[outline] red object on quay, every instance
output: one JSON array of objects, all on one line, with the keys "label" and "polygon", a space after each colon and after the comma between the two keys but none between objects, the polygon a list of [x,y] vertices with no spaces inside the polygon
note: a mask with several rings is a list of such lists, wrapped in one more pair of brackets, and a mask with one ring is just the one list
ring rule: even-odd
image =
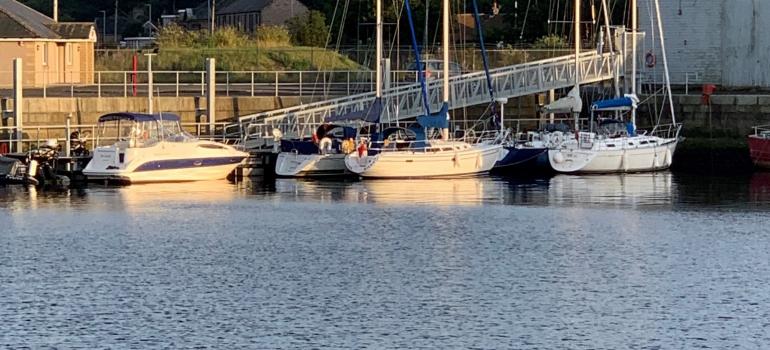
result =
[{"label": "red object on quay", "polygon": [[716,90],[716,86],[713,84],[704,84],[702,88],[702,104],[705,105],[709,105],[710,103],[710,96],[713,95]]}]

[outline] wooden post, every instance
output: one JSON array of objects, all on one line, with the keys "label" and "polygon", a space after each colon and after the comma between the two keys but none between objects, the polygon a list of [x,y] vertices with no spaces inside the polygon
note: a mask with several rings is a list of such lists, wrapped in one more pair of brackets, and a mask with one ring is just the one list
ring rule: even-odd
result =
[{"label": "wooden post", "polygon": [[14,104],[13,115],[16,128],[16,133],[17,147],[16,152],[23,152],[23,75],[22,58],[15,58],[13,61],[13,82]]}]

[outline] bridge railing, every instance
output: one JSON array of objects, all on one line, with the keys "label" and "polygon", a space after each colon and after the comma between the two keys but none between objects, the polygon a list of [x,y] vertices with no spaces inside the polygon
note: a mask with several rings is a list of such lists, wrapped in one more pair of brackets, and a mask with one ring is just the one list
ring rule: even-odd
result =
[{"label": "bridge railing", "polygon": [[[372,92],[359,94],[245,116],[238,119],[246,138],[256,135],[270,135],[273,129],[279,129],[285,134],[308,135],[313,130],[312,126],[322,123],[324,119],[332,115],[367,110],[374,101],[376,95]],[[508,98],[532,94],[571,86],[575,81],[575,55],[569,55],[519,65],[495,69],[490,71],[495,96]],[[387,122],[413,117],[425,113],[426,109],[421,94],[420,84],[414,83],[383,90],[383,110],[382,120]],[[491,102],[485,72],[474,72],[451,77],[450,82],[450,108],[457,108]],[[579,61],[581,69],[581,83],[591,83],[614,78],[619,70],[620,56],[612,53],[598,54],[594,51],[581,54]],[[432,79],[428,84],[429,95],[428,102],[432,110],[438,110],[442,97],[442,81]]]}]

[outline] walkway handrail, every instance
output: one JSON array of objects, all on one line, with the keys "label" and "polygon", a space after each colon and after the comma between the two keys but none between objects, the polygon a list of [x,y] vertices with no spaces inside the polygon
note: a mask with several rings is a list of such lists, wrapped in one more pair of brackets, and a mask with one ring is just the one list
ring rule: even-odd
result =
[{"label": "walkway handrail", "polygon": [[[575,81],[574,54],[490,70],[497,95],[510,98],[571,86]],[[365,111],[375,98],[373,91],[365,93],[249,115],[239,118],[239,122],[246,138],[269,131],[270,127],[278,123],[296,126],[295,132],[302,134],[313,128],[307,127],[322,123],[325,117],[335,113],[340,114],[355,111]],[[383,105],[387,107],[382,116],[383,121],[393,121],[417,116],[424,110],[423,103],[419,97],[420,85],[416,83],[387,89],[383,92]],[[488,102],[488,89],[485,84],[480,84],[480,79],[487,79],[483,71],[459,75],[450,78],[452,93],[450,108],[457,108]],[[581,74],[581,81],[585,83],[614,79],[621,56],[614,53],[598,54],[595,50],[580,54]],[[437,80],[429,81],[431,107],[437,107],[440,102],[441,81]],[[285,124],[284,120],[291,121]]]}]

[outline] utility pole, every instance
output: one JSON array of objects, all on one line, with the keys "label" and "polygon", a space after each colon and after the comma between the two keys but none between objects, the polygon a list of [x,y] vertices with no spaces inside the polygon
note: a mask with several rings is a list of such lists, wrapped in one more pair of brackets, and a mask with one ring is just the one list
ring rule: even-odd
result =
[{"label": "utility pole", "polygon": [[216,0],[210,0],[211,4],[209,13],[210,27],[210,34],[213,34],[215,29],[216,6]]},{"label": "utility pole", "polygon": [[106,10],[101,10],[98,12],[101,12],[103,14],[102,29],[102,47],[106,47]]},{"label": "utility pole", "polygon": [[[425,18],[424,39],[424,44],[423,53],[427,54],[427,52],[429,45],[429,0],[425,0]],[[425,68],[426,70],[427,68],[427,63]]]},{"label": "utility pole", "polygon": [[117,47],[118,39],[118,0],[115,0],[114,22],[114,41]]}]

